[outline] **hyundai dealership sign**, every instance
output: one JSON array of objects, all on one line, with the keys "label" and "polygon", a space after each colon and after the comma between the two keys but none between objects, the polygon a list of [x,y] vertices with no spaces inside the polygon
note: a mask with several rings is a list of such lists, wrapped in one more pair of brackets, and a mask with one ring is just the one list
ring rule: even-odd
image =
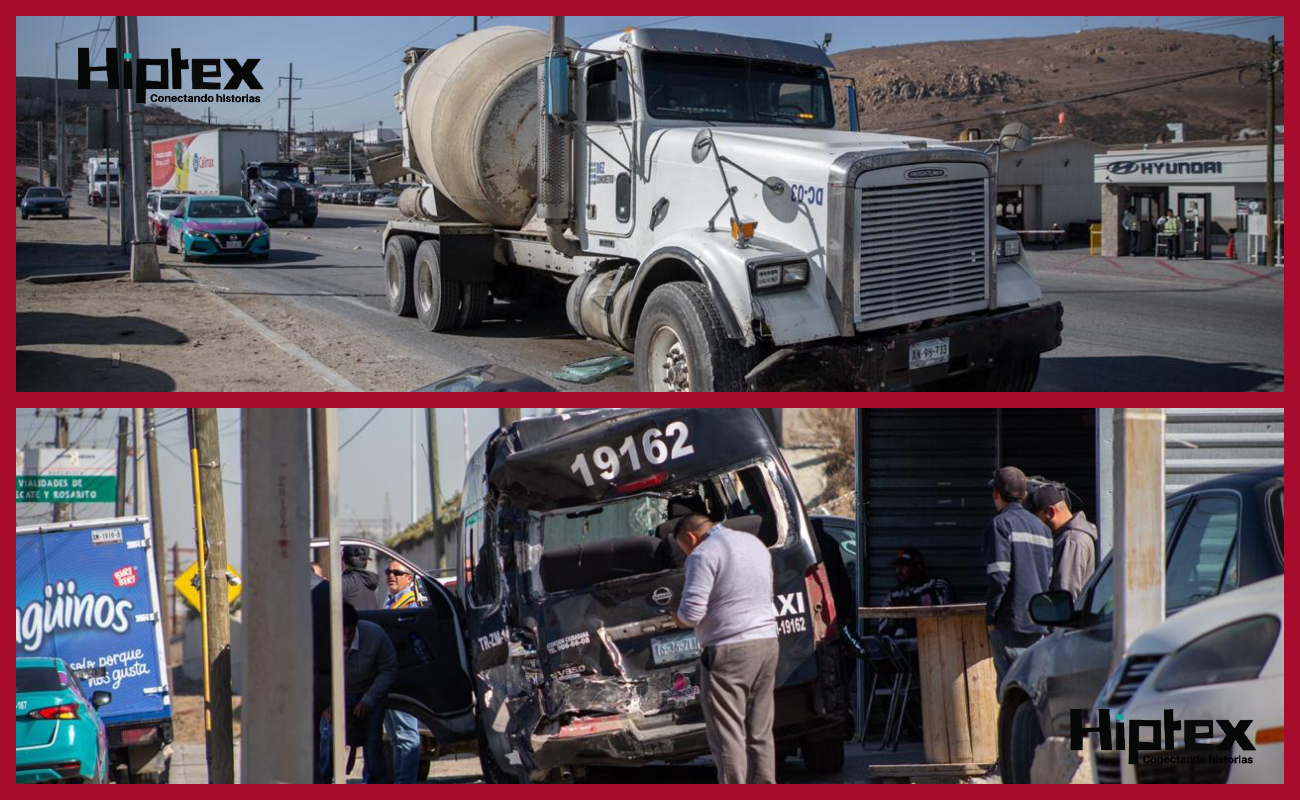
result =
[{"label": "hyundai dealership sign", "polygon": [[[1095,156],[1094,169],[1096,182],[1134,185],[1263,183],[1266,179],[1266,149],[1263,145],[1242,147],[1135,150],[1114,151]],[[1278,146],[1276,156],[1276,175],[1280,182],[1283,172],[1283,148]]]}]

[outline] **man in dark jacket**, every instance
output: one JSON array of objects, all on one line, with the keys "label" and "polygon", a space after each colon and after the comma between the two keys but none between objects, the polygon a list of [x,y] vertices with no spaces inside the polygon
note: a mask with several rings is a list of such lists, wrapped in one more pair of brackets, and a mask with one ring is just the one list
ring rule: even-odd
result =
[{"label": "man in dark jacket", "polygon": [[[941,577],[933,577],[927,572],[923,556],[917,548],[905,547],[898,552],[894,564],[897,587],[889,593],[884,603],[884,607],[949,605],[952,601],[952,593],[949,581]],[[882,619],[878,626],[878,633],[896,638],[913,638],[917,637],[916,620],[912,619]]]},{"label": "man in dark jacket", "polygon": [[1066,494],[1057,485],[1045,485],[1035,491],[1029,504],[1034,514],[1048,526],[1054,538],[1053,563],[1050,589],[1068,591],[1075,600],[1095,570],[1098,535],[1097,527],[1087,519],[1083,511],[1071,514]]},{"label": "man in dark jacket", "polygon": [[1031,597],[1048,589],[1053,548],[1051,533],[1045,524],[1022,506],[1027,496],[1027,481],[1023,472],[1015,467],[1004,467],[997,470],[989,483],[997,513],[984,530],[984,546],[988,591],[986,618],[991,648],[999,685],[1007,670],[1020,654],[1046,633],[1046,628],[1033,622],[1028,615],[1028,604]]},{"label": "man in dark jacket", "polygon": [[366,547],[354,545],[342,547],[343,574],[343,601],[352,604],[358,611],[371,610],[378,610],[380,607],[376,592],[379,582],[378,575],[365,569],[370,558]]}]

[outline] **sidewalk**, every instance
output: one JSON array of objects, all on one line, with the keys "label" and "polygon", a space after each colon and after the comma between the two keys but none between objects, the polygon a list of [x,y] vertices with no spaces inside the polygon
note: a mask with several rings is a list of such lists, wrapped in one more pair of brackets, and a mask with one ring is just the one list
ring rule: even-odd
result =
[{"label": "sidewalk", "polygon": [[[204,744],[178,743],[173,745],[169,779],[171,784],[204,784],[208,782],[207,771],[206,749]],[[240,780],[240,745],[237,740],[234,745],[234,758],[236,782]]]},{"label": "sidewalk", "polygon": [[1181,259],[1177,260],[1141,256],[1114,258],[1090,254],[1086,248],[1056,250],[1027,250],[1027,259],[1035,270],[1109,274],[1121,277],[1166,281],[1187,282],[1206,285],[1251,284],[1264,289],[1283,290],[1283,269],[1242,265],[1226,260]]}]

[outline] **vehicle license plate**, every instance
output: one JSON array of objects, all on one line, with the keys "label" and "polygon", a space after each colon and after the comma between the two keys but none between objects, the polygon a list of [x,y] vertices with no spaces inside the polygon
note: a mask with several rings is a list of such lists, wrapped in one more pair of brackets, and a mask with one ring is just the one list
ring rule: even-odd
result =
[{"label": "vehicle license plate", "polygon": [[233,249],[242,248],[242,244],[237,237],[232,237],[224,242],[223,246],[228,249]]},{"label": "vehicle license plate", "polygon": [[653,638],[651,643],[654,665],[658,666],[694,659],[700,657],[701,651],[696,635],[692,632],[685,632]]},{"label": "vehicle license plate", "polygon": [[948,363],[950,356],[950,342],[949,338],[944,338],[915,343],[910,346],[910,369],[915,370],[931,366]]}]

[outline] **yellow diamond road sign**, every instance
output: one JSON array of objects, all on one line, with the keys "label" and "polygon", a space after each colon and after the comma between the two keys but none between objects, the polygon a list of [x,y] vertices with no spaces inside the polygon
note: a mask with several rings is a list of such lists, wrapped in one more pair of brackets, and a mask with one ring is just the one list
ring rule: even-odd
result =
[{"label": "yellow diamond road sign", "polygon": [[[176,589],[189,604],[197,610],[201,610],[199,585],[200,575],[197,560],[181,573],[176,579],[175,583]],[[228,584],[228,602],[232,605],[242,592],[242,580],[233,567],[228,564],[226,573]]]}]

